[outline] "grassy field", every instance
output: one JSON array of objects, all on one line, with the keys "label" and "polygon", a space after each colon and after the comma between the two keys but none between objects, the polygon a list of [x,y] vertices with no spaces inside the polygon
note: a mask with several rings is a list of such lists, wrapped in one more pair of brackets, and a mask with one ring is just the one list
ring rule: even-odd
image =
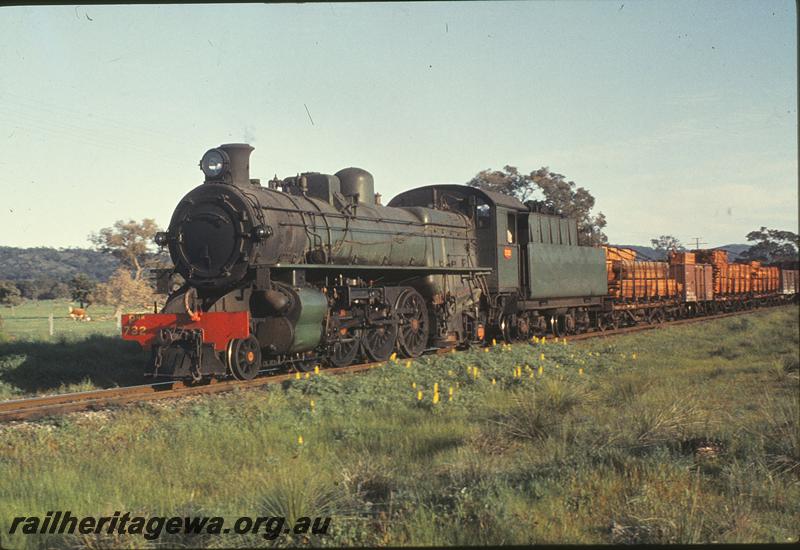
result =
[{"label": "grassy field", "polygon": [[[695,325],[576,343],[523,344],[389,363],[362,375],[343,377],[320,375],[258,390],[150,404],[1,427],[0,546],[13,548],[75,545],[94,547],[324,545],[450,545],[455,544],[797,542],[797,518],[800,513],[799,352],[798,308],[793,306]],[[310,539],[282,537],[270,542],[258,535],[166,537],[151,542],[134,535],[8,536],[11,517],[62,509],[81,515],[112,515],[116,510],[144,515],[333,516],[330,535]],[[19,367],[3,363],[4,380]]]},{"label": "grassy field", "polygon": [[[3,332],[18,341],[51,341],[55,342],[64,339],[73,340],[96,334],[103,335],[114,335],[118,334],[114,317],[114,310],[113,306],[92,305],[87,310],[88,315],[93,319],[88,322],[76,322],[69,317],[69,307],[79,307],[76,303],[65,300],[44,300],[40,301],[27,301],[21,305],[13,308],[8,307],[0,308],[0,315],[3,320]],[[48,317],[51,313],[54,318],[54,335],[50,338]]]},{"label": "grassy field", "polygon": [[[0,309],[2,324],[0,331],[0,401],[35,394],[85,390],[142,383],[143,354],[138,345],[121,341],[113,314],[115,308],[107,306],[91,306],[87,311],[93,320],[87,322],[75,321],[68,317],[70,302],[59,300],[29,301],[18,307]],[[53,315],[53,336],[49,334],[49,314]]]}]

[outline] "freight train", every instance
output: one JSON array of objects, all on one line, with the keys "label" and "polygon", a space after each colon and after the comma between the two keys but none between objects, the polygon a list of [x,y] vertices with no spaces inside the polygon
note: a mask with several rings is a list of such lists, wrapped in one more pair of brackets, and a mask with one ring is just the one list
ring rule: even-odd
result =
[{"label": "freight train", "polygon": [[322,362],[338,368],[361,360],[382,361],[394,354],[412,359],[431,349],[463,347],[493,338],[509,341],[547,334],[560,336],[639,323],[649,323],[794,299],[797,294],[797,272],[750,264],[729,264],[718,252],[673,254],[668,262],[638,261],[633,250],[580,245],[576,220],[563,217],[532,200],[524,204],[513,197],[463,185],[431,185],[407,190],[381,206],[370,172],[350,167],[331,175],[309,172],[263,184],[249,175],[250,144],[226,144],[207,151],[199,163],[206,179],[178,202],[167,231],[156,234],[155,243],[168,249],[175,268],[157,272],[157,288],[169,296],[160,313],[123,315],[122,336],[151,350],[146,375],[195,381],[216,377],[252,378],[260,372],[279,369],[306,370]]}]

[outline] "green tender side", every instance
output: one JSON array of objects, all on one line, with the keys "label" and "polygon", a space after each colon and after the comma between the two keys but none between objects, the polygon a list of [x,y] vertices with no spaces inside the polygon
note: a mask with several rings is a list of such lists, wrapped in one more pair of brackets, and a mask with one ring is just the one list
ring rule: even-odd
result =
[{"label": "green tender side", "polygon": [[604,250],[600,248],[531,243],[527,245],[530,280],[529,298],[563,298],[589,296],[599,296],[607,294],[607,276]]},{"label": "green tender side", "polygon": [[290,352],[296,352],[307,351],[316,347],[320,342],[322,338],[323,328],[323,324],[328,305],[325,296],[317,290],[304,288],[295,289],[299,296],[302,305],[300,316],[295,326],[295,336]]}]

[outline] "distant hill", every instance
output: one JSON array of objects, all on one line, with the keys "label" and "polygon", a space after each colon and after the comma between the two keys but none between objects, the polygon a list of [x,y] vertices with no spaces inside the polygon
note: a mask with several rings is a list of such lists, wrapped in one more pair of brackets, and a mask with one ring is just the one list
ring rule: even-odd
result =
[{"label": "distant hill", "polygon": [[89,249],[75,248],[58,249],[46,247],[22,248],[0,246],[0,280],[23,280],[41,278],[52,278],[66,283],[76,274],[83,273],[99,281],[104,281],[112,274],[119,264],[118,260],[111,255]]},{"label": "distant hill", "polygon": [[[83,273],[99,281],[105,281],[119,265],[118,260],[109,254],[104,254],[92,249],[74,248],[57,249],[47,247],[23,248],[0,246],[0,280],[26,280],[45,277],[67,282],[76,274]],[[636,245],[619,244],[615,246],[635,249],[642,259],[665,260],[665,253],[655,251],[652,247]],[[730,244],[721,247],[729,252],[729,259],[732,261],[750,246],[745,244]]]},{"label": "distant hill", "polygon": [[725,249],[729,254],[729,260],[733,261],[737,259],[739,255],[740,255],[751,247],[751,245],[743,244],[728,244],[718,248]]},{"label": "distant hill", "polygon": [[[666,253],[662,251],[657,251],[651,247],[638,245],[616,244],[614,246],[628,248],[635,250],[637,253],[637,257],[641,256],[642,259],[661,260],[666,260]],[[726,250],[728,254],[729,261],[735,261],[742,253],[750,248],[750,245],[744,244],[729,244],[715,248]]]}]

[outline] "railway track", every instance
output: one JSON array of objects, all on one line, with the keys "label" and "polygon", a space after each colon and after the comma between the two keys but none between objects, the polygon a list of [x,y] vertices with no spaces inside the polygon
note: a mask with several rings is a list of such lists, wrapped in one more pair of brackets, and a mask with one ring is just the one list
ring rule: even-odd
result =
[{"label": "railway track", "polygon": [[[37,397],[0,402],[0,422],[28,420],[86,410],[96,410],[129,403],[208,394],[220,393],[237,389],[249,389],[271,384],[277,384],[297,378],[298,372],[266,376],[245,381],[227,380],[213,380],[197,385],[188,385],[179,381],[158,382],[150,384]],[[752,313],[759,310],[753,310],[679,320],[655,324],[640,325],[609,330],[572,335],[567,338],[573,341],[622,335],[649,330],[709,321]],[[383,364],[383,362],[374,362],[333,369],[326,369],[324,373],[336,375],[358,373]],[[444,353],[452,350],[444,349],[437,352]]]}]

